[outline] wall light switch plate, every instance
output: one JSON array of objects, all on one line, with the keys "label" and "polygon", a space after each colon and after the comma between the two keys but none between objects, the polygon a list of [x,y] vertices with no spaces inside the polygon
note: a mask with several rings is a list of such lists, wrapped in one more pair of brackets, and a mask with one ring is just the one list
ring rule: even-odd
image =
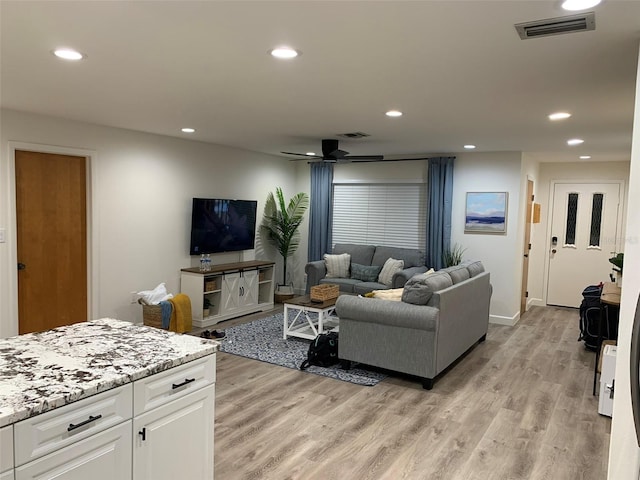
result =
[{"label": "wall light switch plate", "polygon": [[0,228],[0,243],[5,243],[6,241],[6,229],[4,228]]}]

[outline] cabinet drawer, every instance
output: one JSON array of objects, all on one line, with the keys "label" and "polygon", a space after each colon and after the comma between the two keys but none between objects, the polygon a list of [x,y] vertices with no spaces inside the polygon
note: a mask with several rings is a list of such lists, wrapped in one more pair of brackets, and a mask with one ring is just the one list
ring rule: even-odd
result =
[{"label": "cabinet drawer", "polygon": [[215,354],[213,354],[134,382],[134,396],[133,411],[135,416],[199,389],[211,384],[215,383]]},{"label": "cabinet drawer", "polygon": [[15,480],[14,473],[13,469],[0,474],[0,480]]},{"label": "cabinet drawer", "polygon": [[132,475],[132,449],[131,428],[132,420],[113,427],[15,469],[15,480],[43,480],[47,479],[64,480],[130,480]]},{"label": "cabinet drawer", "polygon": [[13,468],[14,464],[13,431],[13,427],[12,425],[0,428],[0,472],[5,472],[5,471]]},{"label": "cabinet drawer", "polygon": [[132,417],[132,385],[128,384],[70,404],[34,417],[19,422],[14,425],[15,453],[15,463],[17,467],[37,458],[128,420]]}]

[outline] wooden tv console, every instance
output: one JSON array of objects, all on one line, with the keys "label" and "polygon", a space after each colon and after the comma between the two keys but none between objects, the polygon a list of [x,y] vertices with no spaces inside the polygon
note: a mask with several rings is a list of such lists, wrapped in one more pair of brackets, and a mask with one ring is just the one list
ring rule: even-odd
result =
[{"label": "wooden tv console", "polygon": [[[212,266],[210,271],[201,271],[198,267],[181,269],[181,292],[187,294],[191,300],[193,323],[194,327],[209,327],[221,321],[260,311],[264,311],[272,309],[274,305],[274,289],[275,285],[274,272],[274,262],[256,260],[223,264]],[[210,303],[208,315],[204,316],[204,304],[206,298]]]}]

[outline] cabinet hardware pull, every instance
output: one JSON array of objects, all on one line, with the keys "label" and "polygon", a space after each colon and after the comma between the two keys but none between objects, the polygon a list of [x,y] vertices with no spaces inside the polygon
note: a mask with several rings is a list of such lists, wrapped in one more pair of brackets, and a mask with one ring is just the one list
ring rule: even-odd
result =
[{"label": "cabinet hardware pull", "polygon": [[142,441],[145,441],[146,439],[146,427],[143,427],[141,431],[138,432],[139,436],[140,434],[142,438]]},{"label": "cabinet hardware pull", "polygon": [[76,429],[102,418],[102,414],[98,414],[100,415],[94,416],[90,415],[88,419],[80,423],[76,424],[74,424],[70,423],[67,429],[69,432]]},{"label": "cabinet hardware pull", "polygon": [[179,384],[172,384],[172,389],[177,389],[179,388],[195,381],[195,378],[190,378],[192,379],[185,379],[185,381]]}]

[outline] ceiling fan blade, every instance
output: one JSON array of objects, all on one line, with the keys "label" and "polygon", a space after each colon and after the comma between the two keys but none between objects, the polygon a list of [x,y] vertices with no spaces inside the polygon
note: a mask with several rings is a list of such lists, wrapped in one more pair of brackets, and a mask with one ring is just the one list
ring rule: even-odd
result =
[{"label": "ceiling fan blade", "polygon": [[[387,159],[371,159],[363,158],[357,159],[352,160],[353,163],[357,163],[380,162],[395,162],[402,161],[429,160],[429,157],[423,157],[419,158],[401,158],[395,159],[397,158]],[[348,159],[352,157],[347,157]]]},{"label": "ceiling fan blade", "polygon": [[301,156],[309,158],[321,158],[320,156],[316,155],[310,155],[299,153],[291,152],[287,152],[281,151],[280,153],[284,154],[291,155]]},{"label": "ceiling fan blade", "polygon": [[384,156],[382,155],[351,155],[347,156],[341,157],[342,159],[352,161],[380,161],[384,160]]}]

